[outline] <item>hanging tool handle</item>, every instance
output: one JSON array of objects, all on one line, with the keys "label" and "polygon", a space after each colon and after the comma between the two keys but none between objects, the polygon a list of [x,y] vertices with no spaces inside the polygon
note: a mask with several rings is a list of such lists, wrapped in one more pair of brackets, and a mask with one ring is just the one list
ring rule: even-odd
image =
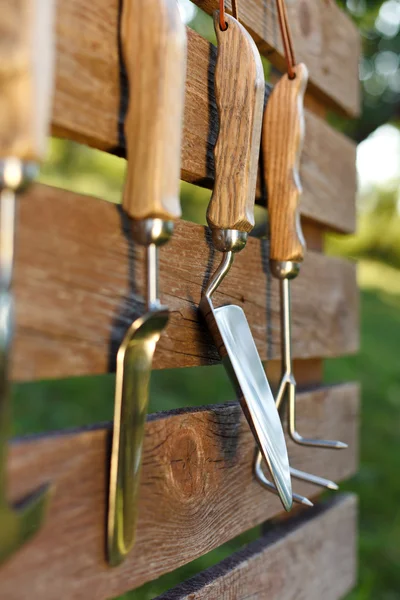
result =
[{"label": "hanging tool handle", "polygon": [[268,193],[268,203],[270,234],[270,259],[276,261],[287,261],[300,262],[304,259],[305,243],[300,223],[299,206],[299,201],[302,191],[299,171],[304,135],[304,116],[303,101],[308,79],[308,72],[305,64],[299,64],[294,67],[295,78],[290,79],[287,74],[283,75],[274,88],[267,103],[263,119],[262,148],[263,164]]},{"label": "hanging tool handle", "polygon": [[129,87],[129,106],[125,121],[125,129],[128,163],[123,202],[123,207],[133,219],[161,218],[168,221],[181,215],[179,195],[181,140],[183,123],[186,65],[186,31],[180,15],[176,0],[131,0],[124,2],[121,25],[121,40]]},{"label": "hanging tool handle", "polygon": [[0,152],[0,159],[13,157],[25,162],[40,162],[44,157],[51,114],[51,102],[52,98],[54,53],[53,34],[54,0],[30,0],[8,1],[0,0]]},{"label": "hanging tool handle", "polygon": [[225,13],[226,29],[221,31],[219,20],[219,11],[214,14],[214,23],[218,45],[218,52],[215,73],[215,94],[219,116],[219,132],[214,151],[215,161],[215,179],[213,192],[207,213],[208,224],[213,229],[231,229],[249,233],[254,226],[254,208],[264,96],[265,82],[261,58],[253,40],[246,30],[231,16]]}]

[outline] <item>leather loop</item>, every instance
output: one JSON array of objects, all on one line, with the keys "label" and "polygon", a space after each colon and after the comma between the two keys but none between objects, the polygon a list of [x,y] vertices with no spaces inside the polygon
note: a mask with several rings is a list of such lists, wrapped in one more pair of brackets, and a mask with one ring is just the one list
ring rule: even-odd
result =
[{"label": "leather loop", "polygon": [[[224,32],[227,28],[227,24],[225,18],[225,0],[220,0],[219,5],[219,21],[220,29]],[[234,18],[239,22],[238,4],[237,0],[232,0],[232,14]]]},{"label": "leather loop", "polygon": [[287,70],[289,78],[292,79],[296,76],[294,69],[296,65],[296,61],[294,51],[293,42],[290,29],[285,1],[286,0],[276,0],[279,23],[282,39],[285,57],[287,64]]}]

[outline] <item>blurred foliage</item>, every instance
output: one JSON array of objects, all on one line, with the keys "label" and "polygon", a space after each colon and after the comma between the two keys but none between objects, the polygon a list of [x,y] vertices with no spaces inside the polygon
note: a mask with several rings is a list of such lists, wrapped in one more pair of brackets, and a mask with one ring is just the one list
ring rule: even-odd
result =
[{"label": "blurred foliage", "polygon": [[346,237],[330,235],[327,242],[327,250],[333,254],[346,256],[358,260],[379,261],[400,269],[400,216],[399,211],[400,193],[400,181],[396,181],[381,188],[373,188],[360,199],[362,206],[358,213],[357,233]]},{"label": "blurred foliage", "polygon": [[341,0],[341,4],[354,20],[362,36],[362,48],[363,54],[360,64],[360,76],[362,87],[362,108],[360,118],[354,121],[350,121],[340,117],[332,117],[332,121],[345,132],[358,142],[362,141],[379,126],[390,121],[394,125],[399,126],[400,112],[400,0],[349,0],[345,1]]},{"label": "blurred foliage", "polygon": [[111,202],[120,203],[125,173],[126,164],[125,160],[68,140],[52,138],[49,146],[47,159],[41,169],[39,180],[45,184],[64,188],[79,193],[95,196]]}]

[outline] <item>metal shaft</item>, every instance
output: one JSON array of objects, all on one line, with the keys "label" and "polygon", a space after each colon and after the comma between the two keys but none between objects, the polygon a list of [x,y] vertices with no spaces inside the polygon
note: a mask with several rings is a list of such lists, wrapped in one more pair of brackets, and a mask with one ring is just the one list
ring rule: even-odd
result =
[{"label": "metal shaft", "polygon": [[222,282],[225,277],[229,271],[232,265],[234,258],[234,251],[223,252],[223,257],[219,266],[206,288],[205,292],[205,296],[210,300],[213,294]]},{"label": "metal shaft", "polygon": [[16,194],[13,190],[5,188],[0,193],[0,289],[1,293],[9,290],[11,286],[14,255],[15,221]]},{"label": "metal shaft", "polygon": [[146,248],[147,254],[147,272],[146,276],[147,280],[146,297],[147,310],[150,311],[159,307],[159,289],[158,282],[159,284],[158,271],[158,248],[155,244],[151,244]]},{"label": "metal shaft", "polygon": [[15,224],[15,207],[16,203],[15,192],[6,188],[0,191],[0,499],[5,499],[5,474],[7,443],[9,432],[10,414],[8,369],[13,327],[13,300],[11,288],[14,252]]},{"label": "metal shaft", "polygon": [[290,282],[288,278],[280,279],[280,290],[282,306],[281,313],[281,334],[283,370],[287,375],[292,375],[292,357],[291,334],[291,309],[290,286]]}]

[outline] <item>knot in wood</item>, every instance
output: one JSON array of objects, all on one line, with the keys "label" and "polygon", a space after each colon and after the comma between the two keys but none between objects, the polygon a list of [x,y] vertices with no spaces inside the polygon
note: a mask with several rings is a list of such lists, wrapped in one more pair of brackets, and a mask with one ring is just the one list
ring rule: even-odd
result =
[{"label": "knot in wood", "polygon": [[171,493],[175,494],[179,496],[180,501],[194,499],[198,500],[201,496],[204,490],[206,469],[201,432],[198,432],[194,426],[183,427],[176,435],[174,435],[169,448],[170,477]]}]

